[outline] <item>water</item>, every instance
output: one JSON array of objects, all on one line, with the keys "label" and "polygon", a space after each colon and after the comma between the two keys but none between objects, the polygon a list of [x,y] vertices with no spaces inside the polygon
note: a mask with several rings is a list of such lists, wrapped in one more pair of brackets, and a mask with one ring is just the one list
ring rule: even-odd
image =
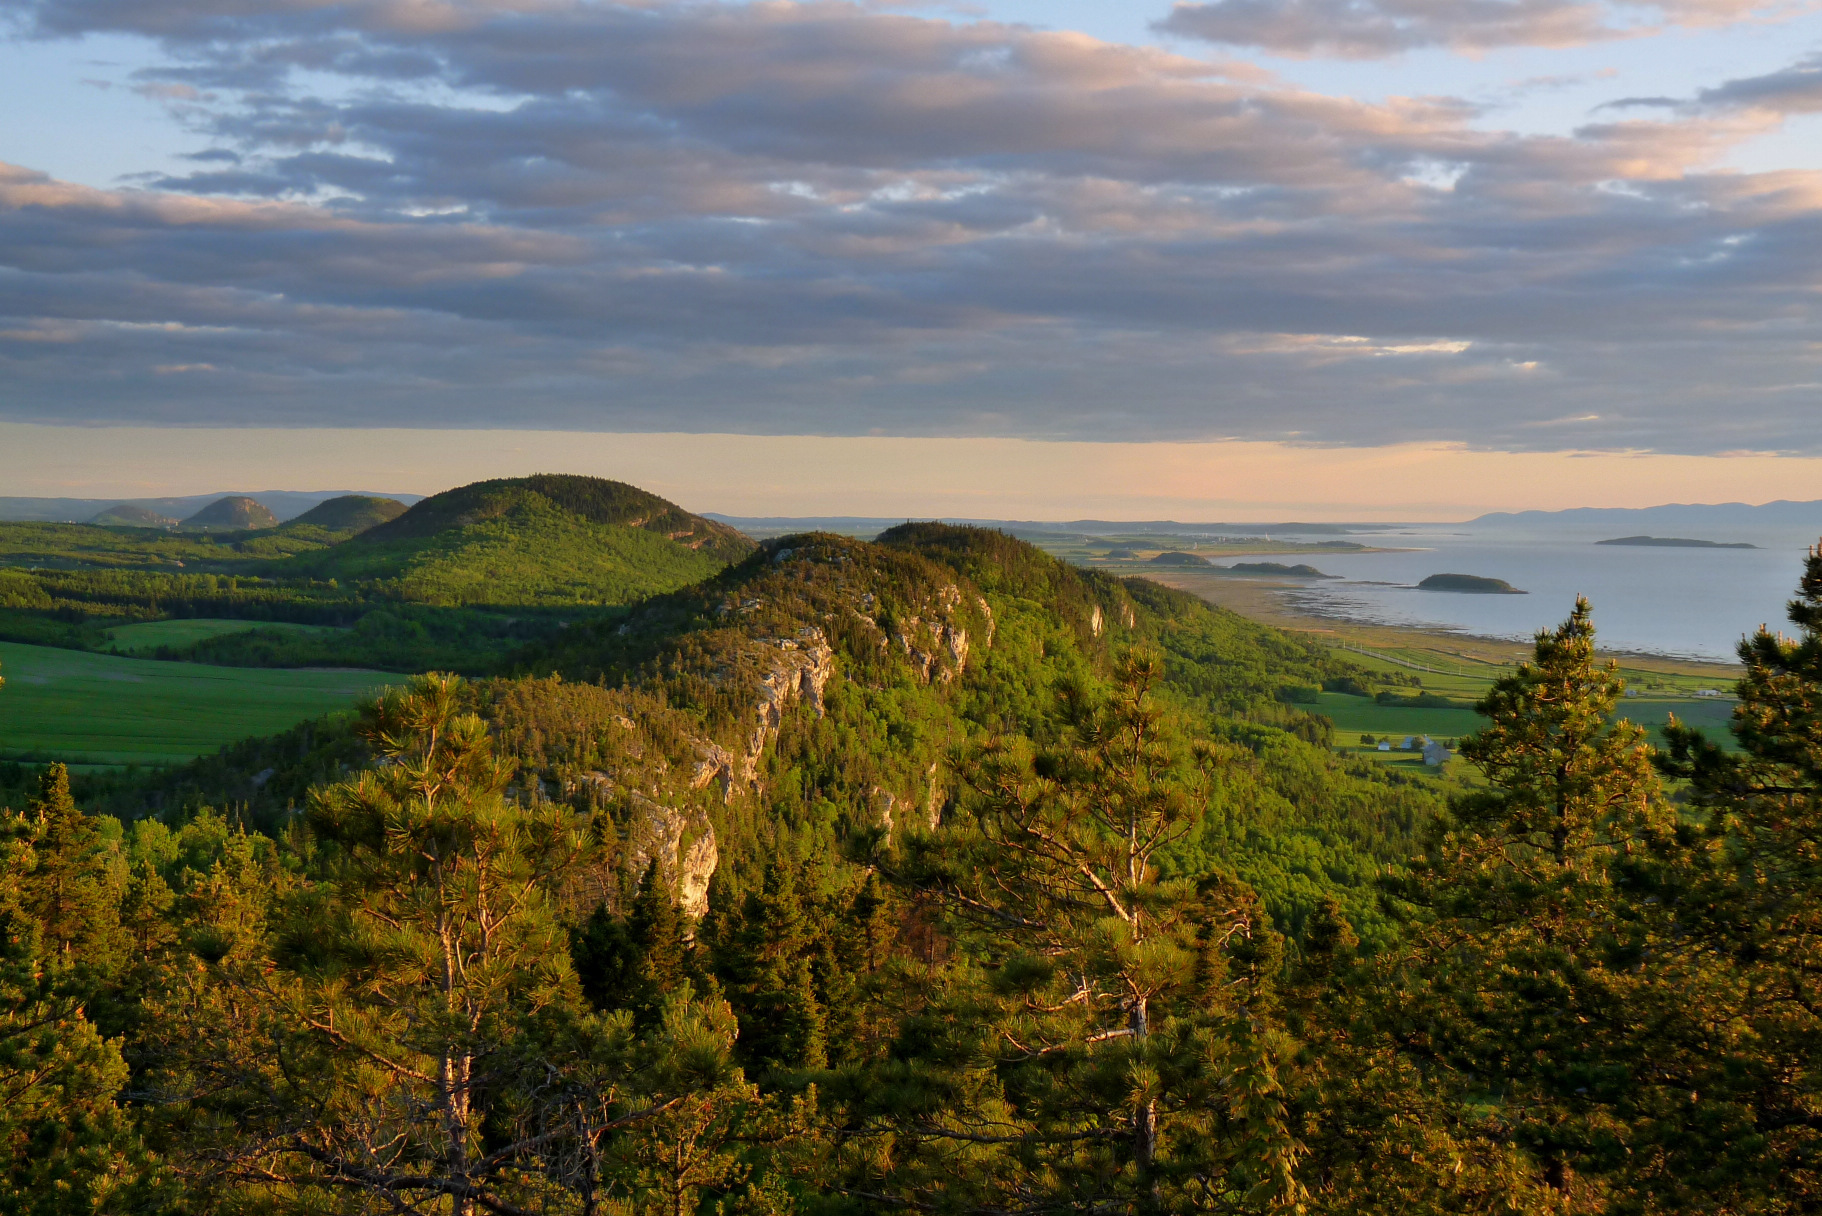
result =
[{"label": "water", "polygon": [[[1460,524],[1433,528],[1412,527],[1350,536],[1359,543],[1411,550],[1403,552],[1313,555],[1303,560],[1340,579],[1298,587],[1289,597],[1303,611],[1359,622],[1460,631],[1476,635],[1523,640],[1564,620],[1579,593],[1591,600],[1600,643],[1604,648],[1689,658],[1731,660],[1740,638],[1762,624],[1788,629],[1785,607],[1801,574],[1804,545],[1791,537],[1740,537],[1765,546],[1758,549],[1668,548],[1594,545],[1595,537],[1463,531]],[[1503,579],[1529,595],[1496,595],[1418,591],[1413,585],[1428,575],[1447,572]]]}]

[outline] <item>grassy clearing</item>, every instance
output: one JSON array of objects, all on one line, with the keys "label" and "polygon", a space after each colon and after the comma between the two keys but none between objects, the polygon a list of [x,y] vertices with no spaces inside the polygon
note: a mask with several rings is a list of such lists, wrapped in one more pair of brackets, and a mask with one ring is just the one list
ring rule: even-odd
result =
[{"label": "grassy clearing", "polygon": [[338,631],[333,627],[274,622],[215,619],[180,619],[137,623],[115,627],[107,632],[108,641],[125,654],[150,654],[162,647],[179,650],[216,637],[259,630],[301,634],[318,634]]},{"label": "grassy clearing", "polygon": [[0,642],[0,671],[7,683],[0,690],[0,756],[36,761],[63,759],[95,764],[160,764],[186,761],[239,739],[276,733],[305,719],[348,706],[400,677],[369,671],[230,668],[129,658]]}]

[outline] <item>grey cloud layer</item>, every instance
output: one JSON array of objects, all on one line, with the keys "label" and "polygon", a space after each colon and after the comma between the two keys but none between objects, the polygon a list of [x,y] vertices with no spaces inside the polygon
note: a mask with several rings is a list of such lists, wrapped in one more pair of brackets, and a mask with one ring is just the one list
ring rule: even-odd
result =
[{"label": "grey cloud layer", "polygon": [[1442,98],[1367,105],[1284,88],[1251,68],[988,24],[952,24],[846,6],[396,2],[47,0],[29,14],[41,35],[116,29],[160,38],[171,62],[151,79],[214,146],[192,174],[132,190],[91,190],[0,167],[0,414],[15,418],[424,424],[1123,438],[1249,436],[1352,443],[1431,437],[1519,447],[1816,448],[1810,417],[1821,392],[1822,175],[1705,174],[1701,165],[1778,118],[1763,107],[1591,126],[1571,138],[1521,138],[1476,130],[1468,106]]},{"label": "grey cloud layer", "polygon": [[1596,0],[1211,0],[1177,3],[1157,28],[1177,36],[1240,46],[1258,47],[1279,55],[1377,58],[1432,46],[1470,52],[1513,46],[1568,47],[1656,33],[1668,27],[1703,27],[1791,14],[1812,7],[1806,0],[1642,0],[1635,4],[1617,4]]}]

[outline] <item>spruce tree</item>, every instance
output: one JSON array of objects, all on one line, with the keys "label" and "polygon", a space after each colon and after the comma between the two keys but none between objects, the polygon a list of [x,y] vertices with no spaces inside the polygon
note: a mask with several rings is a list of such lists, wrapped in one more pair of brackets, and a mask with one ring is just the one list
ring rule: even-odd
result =
[{"label": "spruce tree", "polygon": [[638,884],[626,916],[616,915],[603,904],[594,909],[584,924],[571,934],[571,952],[583,994],[600,1010],[631,1009],[641,1030],[654,1026],[666,997],[687,979],[689,958],[685,949],[683,915],[656,859],[650,862]]},{"label": "spruce tree", "polygon": [[119,893],[110,879],[107,853],[95,824],[74,805],[63,765],[52,765],[41,776],[40,794],[25,816],[0,811],[0,1212],[49,1216],[160,1210],[169,1196],[159,1193],[156,1173],[116,1101],[129,1076],[117,1043],[104,1039],[88,1015],[88,1004],[120,963]]},{"label": "spruce tree", "polygon": [[39,795],[28,806],[27,817],[32,820],[31,871],[22,879],[21,893],[27,908],[43,927],[46,944],[98,982],[122,965],[126,940],[120,922],[120,902],[126,883],[126,866],[103,840],[98,822],[80,810],[72,799],[66,765],[54,762],[41,771]]},{"label": "spruce tree", "polygon": [[747,892],[735,911],[717,916],[711,965],[739,1022],[738,1058],[759,1077],[770,1071],[819,1070],[828,1063],[825,1012],[817,993],[812,958],[819,946],[817,929],[810,920],[791,869],[777,862],[767,864],[759,889]]},{"label": "spruce tree", "polygon": [[654,858],[643,875],[628,916],[629,937],[639,959],[636,977],[643,1003],[654,1008],[686,978],[686,960],[683,917],[670,881]]}]

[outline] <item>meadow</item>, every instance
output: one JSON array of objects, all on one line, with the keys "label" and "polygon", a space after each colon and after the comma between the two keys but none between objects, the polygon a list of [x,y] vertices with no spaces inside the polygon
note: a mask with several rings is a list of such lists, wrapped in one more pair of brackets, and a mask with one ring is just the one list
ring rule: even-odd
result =
[{"label": "meadow", "polygon": [[161,649],[182,650],[211,639],[256,630],[301,635],[345,632],[334,627],[305,625],[286,622],[267,622],[201,618],[140,622],[109,629],[106,635],[113,648],[126,655],[151,655]]},{"label": "meadow", "polygon": [[240,739],[276,733],[309,718],[352,705],[398,677],[365,670],[296,670],[222,667],[111,656],[79,651],[0,642],[0,674],[7,682],[0,700],[0,757],[13,760],[65,759],[96,764],[167,764],[187,761]]}]

